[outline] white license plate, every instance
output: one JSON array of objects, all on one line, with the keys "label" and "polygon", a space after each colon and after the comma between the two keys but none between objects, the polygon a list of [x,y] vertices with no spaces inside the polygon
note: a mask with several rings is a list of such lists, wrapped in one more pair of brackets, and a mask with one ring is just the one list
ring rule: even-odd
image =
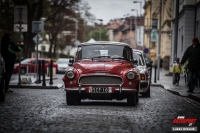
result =
[{"label": "white license plate", "polygon": [[89,93],[112,93],[112,91],[111,87],[91,87],[93,88],[90,87],[89,89]]}]

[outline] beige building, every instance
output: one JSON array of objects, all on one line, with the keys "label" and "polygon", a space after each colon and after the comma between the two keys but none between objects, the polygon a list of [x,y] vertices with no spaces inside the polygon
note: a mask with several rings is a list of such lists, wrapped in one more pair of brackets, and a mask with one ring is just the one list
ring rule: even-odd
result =
[{"label": "beige building", "polygon": [[[151,31],[152,27],[152,19],[156,19],[158,23],[157,24],[157,30],[158,32],[160,27],[159,23],[160,15],[160,0],[147,0],[144,6],[145,13],[144,16],[144,39],[144,45],[148,48],[150,48],[150,56],[154,62],[155,65],[155,61],[158,56],[158,52],[159,40],[159,32],[157,34],[157,38],[158,38],[156,42],[153,42],[151,37],[152,37]],[[161,19],[162,17],[161,24],[161,32],[160,51],[160,56],[163,60],[163,65],[164,69],[169,69],[169,63],[171,52],[171,27],[172,9],[172,0],[162,0],[162,12]]]},{"label": "beige building", "polygon": [[132,48],[143,49],[143,33],[144,29],[143,28],[144,22],[144,18],[142,17],[128,16],[130,17],[126,17],[123,21],[122,19],[118,19],[110,21],[110,22],[106,27],[106,28],[108,31],[109,41],[113,41],[122,42],[129,44],[131,47]]}]

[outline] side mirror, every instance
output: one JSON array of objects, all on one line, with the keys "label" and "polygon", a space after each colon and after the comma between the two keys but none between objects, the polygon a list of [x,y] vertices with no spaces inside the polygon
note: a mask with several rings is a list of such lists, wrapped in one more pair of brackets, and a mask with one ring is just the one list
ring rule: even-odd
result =
[{"label": "side mirror", "polygon": [[133,62],[134,64],[138,64],[138,60],[136,59],[134,59]]},{"label": "side mirror", "polygon": [[68,66],[72,66],[74,62],[74,60],[75,59],[71,58],[70,57]]},{"label": "side mirror", "polygon": [[70,58],[69,61],[70,64],[73,64],[74,63],[74,59],[72,58]]},{"label": "side mirror", "polygon": [[146,62],[146,66],[149,67],[153,66],[152,65],[152,61],[150,62]]}]

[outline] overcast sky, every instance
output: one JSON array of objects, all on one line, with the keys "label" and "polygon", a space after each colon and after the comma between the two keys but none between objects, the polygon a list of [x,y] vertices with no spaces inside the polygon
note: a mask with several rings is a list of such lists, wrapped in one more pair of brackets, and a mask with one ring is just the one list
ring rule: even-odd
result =
[{"label": "overcast sky", "polygon": [[[140,3],[133,3],[133,1],[141,1],[142,3],[142,8],[145,0],[83,0],[87,2],[91,8],[89,12],[93,14],[96,18],[97,19],[103,19],[103,23],[106,24],[112,19],[121,18],[126,17],[123,15],[128,15],[126,14],[132,15],[136,15],[137,13],[137,11],[131,11],[131,9],[136,9],[138,10],[138,14],[140,14]],[[143,7],[141,10],[142,14],[144,12]]]}]

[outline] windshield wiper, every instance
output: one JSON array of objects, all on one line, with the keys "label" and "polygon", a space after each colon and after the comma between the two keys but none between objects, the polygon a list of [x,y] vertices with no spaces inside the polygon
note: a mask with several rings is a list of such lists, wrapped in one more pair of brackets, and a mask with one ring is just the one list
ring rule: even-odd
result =
[{"label": "windshield wiper", "polygon": [[92,61],[94,58],[99,58],[106,57],[110,58],[110,56],[99,56],[95,57],[92,57]]}]

